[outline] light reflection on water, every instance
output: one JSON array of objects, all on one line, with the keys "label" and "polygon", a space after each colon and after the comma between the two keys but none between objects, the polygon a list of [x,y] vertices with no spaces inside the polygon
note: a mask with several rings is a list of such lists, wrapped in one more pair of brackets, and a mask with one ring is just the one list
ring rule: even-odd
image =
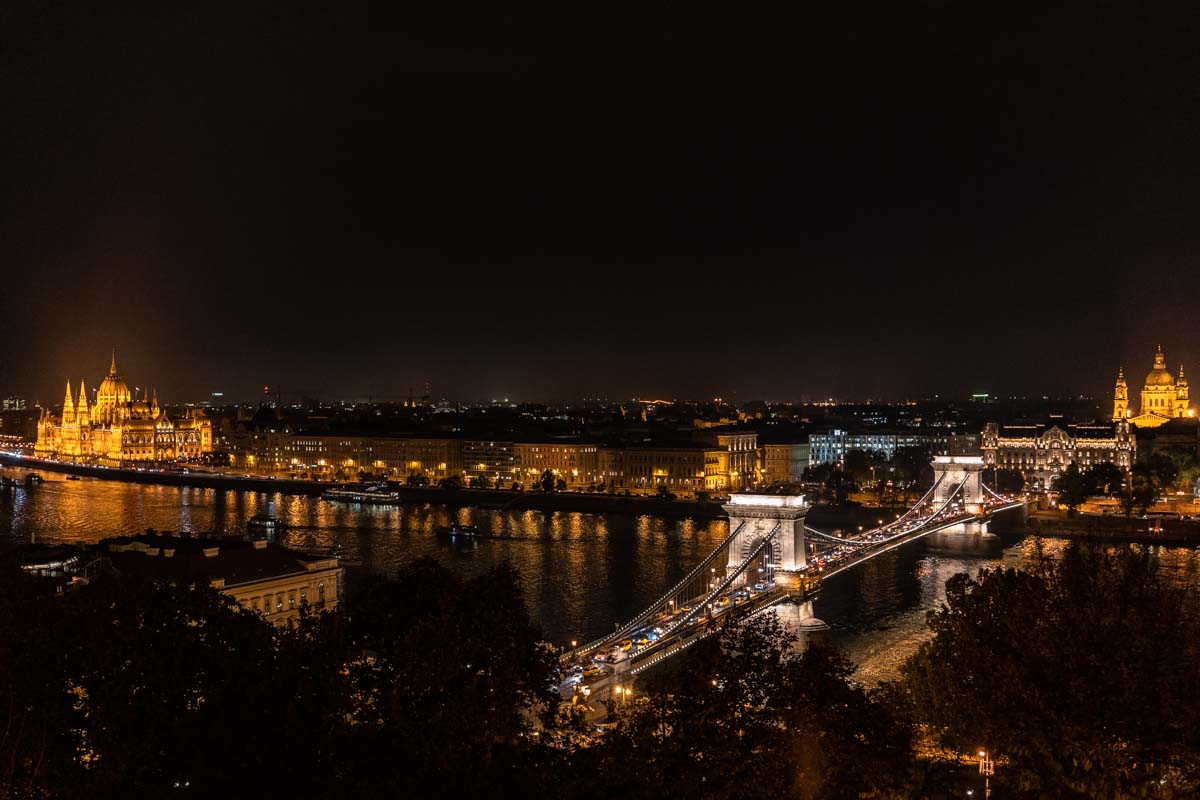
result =
[{"label": "light reflection on water", "polygon": [[[47,475],[46,482],[31,489],[0,489],[0,537],[8,541],[92,542],[105,537],[154,529],[243,534],[251,516],[270,512],[289,525],[281,541],[295,546],[326,549],[337,545],[346,556],[360,559],[368,569],[391,572],[419,557],[430,556],[468,577],[508,559],[521,574],[529,607],[552,642],[589,641],[640,610],[678,580],[728,534],[726,520],[673,520],[649,516],[461,508],[422,503],[393,507],[360,507],[301,496],[139,485]],[[947,534],[933,536],[889,552],[827,582],[814,605],[816,615],[832,626],[834,639],[860,666],[859,677],[867,682],[895,677],[899,666],[926,637],[924,613],[944,600],[945,581],[954,574],[997,565],[1018,566],[1033,559],[1037,538],[971,538]],[[1175,579],[1200,588],[1200,554],[1192,547],[1157,547],[1164,569]],[[503,538],[458,548],[437,535],[437,529],[450,523],[473,524]],[[1049,556],[1062,551],[1065,541],[1040,540]],[[0,470],[0,474],[21,478],[22,471]]]}]

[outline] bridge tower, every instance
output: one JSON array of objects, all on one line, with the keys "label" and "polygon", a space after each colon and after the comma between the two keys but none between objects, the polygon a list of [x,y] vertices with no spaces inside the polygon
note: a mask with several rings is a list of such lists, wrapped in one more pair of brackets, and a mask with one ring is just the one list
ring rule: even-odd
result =
[{"label": "bridge tower", "polygon": [[957,488],[962,483],[962,489],[959,496],[965,509],[972,513],[980,513],[986,500],[982,482],[982,472],[985,466],[983,456],[944,455],[934,457],[933,466],[935,483],[940,482],[932,500],[935,507],[941,506]]},{"label": "bridge tower", "polygon": [[796,573],[806,565],[805,527],[804,520],[809,507],[804,501],[804,495],[787,495],[735,493],[723,507],[729,516],[730,530],[735,530],[744,523],[742,530],[730,545],[727,560],[727,569],[734,569],[748,556],[764,537],[770,535],[778,524],[779,529],[769,550],[770,559],[779,582],[787,579],[787,575]]}]

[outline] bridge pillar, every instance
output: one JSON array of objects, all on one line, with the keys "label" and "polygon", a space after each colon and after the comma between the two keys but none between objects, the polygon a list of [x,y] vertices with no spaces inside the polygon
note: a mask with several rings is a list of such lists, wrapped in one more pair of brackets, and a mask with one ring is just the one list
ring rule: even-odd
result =
[{"label": "bridge pillar", "polygon": [[741,531],[730,545],[727,561],[727,569],[734,569],[751,553],[754,547],[778,525],[779,530],[768,552],[770,562],[775,572],[794,573],[806,566],[806,555],[804,518],[809,507],[804,501],[804,495],[776,495],[745,493],[735,493],[723,507],[729,516],[730,529],[735,530],[745,523]]},{"label": "bridge pillar", "polygon": [[989,535],[988,522],[986,519],[975,519],[965,521],[940,531],[939,534],[960,534]]},{"label": "bridge pillar", "polygon": [[796,646],[800,651],[814,643],[828,643],[830,636],[830,627],[815,616],[812,600],[807,601],[783,602],[767,609],[762,613],[775,613],[783,626],[797,637]]},{"label": "bridge pillar", "polygon": [[933,463],[934,477],[935,483],[940,482],[932,500],[935,507],[941,507],[960,484],[964,485],[959,495],[965,509],[972,513],[981,513],[986,499],[982,483],[982,472],[984,468],[983,456],[946,456],[935,456]]}]

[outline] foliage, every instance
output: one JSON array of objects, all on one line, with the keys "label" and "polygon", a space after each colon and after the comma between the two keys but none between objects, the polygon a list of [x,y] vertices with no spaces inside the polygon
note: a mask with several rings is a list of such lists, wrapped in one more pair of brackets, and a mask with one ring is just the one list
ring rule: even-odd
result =
[{"label": "foliage", "polygon": [[1057,564],[1043,561],[1032,573],[999,568],[983,571],[975,580],[961,574],[947,581],[947,602],[928,616],[934,635],[902,669],[917,712],[943,742],[967,753],[985,746],[1005,761],[998,775],[1019,789],[1040,797],[1184,797],[1200,789],[1200,680],[1195,667],[1200,654],[1196,606],[1183,589],[1164,583],[1148,553],[1130,548],[1111,551],[1070,546]]},{"label": "foliage", "polygon": [[846,452],[844,457],[842,469],[853,483],[864,484],[877,477],[881,477],[883,471],[887,469],[888,463],[879,452],[853,449]]},{"label": "foliage", "polygon": [[1166,491],[1173,487],[1179,471],[1176,461],[1169,455],[1162,453],[1153,453],[1146,462],[1150,473],[1160,491]]},{"label": "foliage", "polygon": [[893,470],[904,489],[903,503],[907,506],[909,497],[910,487],[921,485],[922,479],[928,472],[931,480],[931,450],[926,446],[904,446],[896,448],[892,462]]},{"label": "foliage", "polygon": [[546,705],[555,664],[525,610],[516,573],[506,566],[464,582],[432,562],[418,562],[394,579],[372,578],[337,611],[304,616],[296,629],[278,629],[208,586],[149,585],[110,573],[60,598],[39,596],[23,575],[7,575],[0,605],[0,796],[127,798],[173,796],[290,797],[375,796],[426,789],[431,780],[447,791],[481,793],[525,781],[513,766],[539,757],[528,709]]},{"label": "foliage", "polygon": [[1123,471],[1110,461],[1104,461],[1090,467],[1084,474],[1088,487],[1089,493],[1100,495],[1114,495],[1121,491],[1125,477]]},{"label": "foliage", "polygon": [[[1001,469],[988,470],[984,471],[984,480],[996,491],[1003,494],[1009,494],[1021,492],[1026,484],[1022,472],[1012,469],[1000,468]],[[986,480],[991,477],[991,481]]]},{"label": "foliage", "polygon": [[399,580],[371,578],[343,608],[345,652],[352,659],[347,682],[354,702],[349,709],[353,746],[344,755],[343,791],[366,796],[416,792],[434,781],[445,794],[496,789],[506,766],[519,757],[532,729],[526,710],[548,702],[555,662],[551,653],[539,643],[540,633],[525,611],[517,573],[505,565],[465,583],[437,563],[424,559],[406,570]]},{"label": "foliage", "polygon": [[671,797],[744,798],[751,785],[755,796],[809,798],[908,797],[913,773],[909,725],[878,697],[852,682],[853,666],[839,653],[815,646],[798,655],[794,639],[772,614],[764,614],[726,630],[720,638],[692,649],[687,666],[639,682],[639,698],[619,710],[616,731],[575,759],[578,784],[563,794],[584,798],[619,796],[633,798]]},{"label": "foliage", "polygon": [[555,477],[553,473],[549,468],[543,471],[540,477],[539,484],[542,491],[547,493],[555,491]]},{"label": "foliage", "polygon": [[1160,488],[1159,478],[1155,473],[1153,466],[1147,463],[1136,463],[1131,470],[1131,481],[1128,493],[1123,498],[1122,503],[1127,517],[1136,509],[1141,514],[1145,514],[1159,494]]},{"label": "foliage", "polygon": [[1080,471],[1077,465],[1073,460],[1053,483],[1053,488],[1057,493],[1057,501],[1059,505],[1067,509],[1069,514],[1073,516],[1080,505],[1088,499],[1090,486],[1089,482]]}]

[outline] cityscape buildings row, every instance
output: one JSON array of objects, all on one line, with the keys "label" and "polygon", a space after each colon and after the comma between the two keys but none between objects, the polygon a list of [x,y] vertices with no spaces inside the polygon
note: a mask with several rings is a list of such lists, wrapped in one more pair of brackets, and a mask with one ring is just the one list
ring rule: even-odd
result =
[{"label": "cityscape buildings row", "polygon": [[213,420],[196,407],[171,415],[144,391],[138,400],[117,371],[115,359],[92,399],[82,384],[76,394],[69,385],[59,415],[39,406],[26,413],[19,398],[9,398],[0,419],[0,444],[36,440],[37,455],[106,463],[205,459],[212,454],[245,472],[351,479],[365,473],[398,481],[414,477],[434,482],[453,477],[535,489],[547,471],[572,490],[593,487],[634,493],[724,491],[799,481],[808,465],[843,464],[847,454],[858,449],[892,460],[900,448],[919,447],[936,456],[982,451],[988,464],[1022,472],[1031,485],[1048,485],[1072,460],[1084,468],[1108,460],[1125,470],[1137,457],[1168,449],[1200,456],[1200,434],[1183,367],[1173,376],[1159,347],[1144,381],[1138,410],[1131,407],[1123,369],[1118,372],[1110,422],[1096,423],[1095,407],[1066,400],[1003,409],[987,404],[826,405],[788,412],[756,402],[738,408],[717,398],[710,403],[662,401],[596,401],[574,406],[420,407],[410,398],[399,415],[386,404],[313,406],[306,411],[266,402],[256,411],[243,405],[211,410]]},{"label": "cityscape buildings row", "polygon": [[469,482],[484,479],[490,485],[508,488],[514,483],[528,489],[537,488],[546,471],[571,490],[602,486],[607,489],[646,495],[664,490],[686,497],[700,491],[727,492],[765,484],[798,482],[808,465],[808,444],[758,444],[756,431],[708,432],[704,441],[633,442],[624,444],[603,444],[573,437],[543,438],[533,441],[417,436],[371,436],[295,433],[286,428],[240,426],[230,440],[231,466],[258,474],[306,475],[315,479],[353,478],[362,473],[393,480],[422,479],[434,484],[446,478],[460,477]]},{"label": "cityscape buildings row", "polygon": [[952,455],[976,452],[979,445],[979,437],[974,434],[961,434],[941,431],[927,432],[910,431],[892,432],[870,429],[855,431],[836,429],[828,432],[810,434],[809,441],[812,464],[839,464],[844,462],[846,453],[857,450],[878,454],[889,460],[893,459],[897,450],[904,447],[918,447],[928,449],[931,455]]}]

